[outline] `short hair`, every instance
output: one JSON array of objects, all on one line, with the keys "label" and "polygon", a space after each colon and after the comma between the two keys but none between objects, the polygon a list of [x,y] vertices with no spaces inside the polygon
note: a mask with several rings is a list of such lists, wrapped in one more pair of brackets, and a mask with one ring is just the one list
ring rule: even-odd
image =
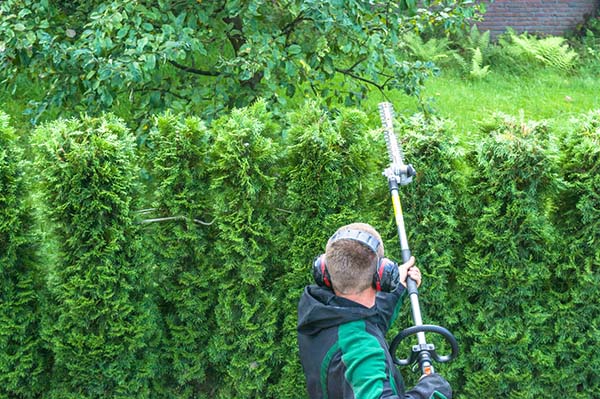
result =
[{"label": "short hair", "polygon": [[355,294],[363,291],[372,286],[374,272],[377,266],[377,259],[384,256],[383,242],[380,235],[371,225],[364,223],[354,223],[340,227],[336,232],[336,234],[344,230],[356,230],[363,231],[375,237],[380,243],[377,249],[377,255],[371,248],[365,244],[353,239],[341,239],[328,242],[326,247],[325,258],[327,269],[330,275],[333,288],[335,291],[343,294]]}]

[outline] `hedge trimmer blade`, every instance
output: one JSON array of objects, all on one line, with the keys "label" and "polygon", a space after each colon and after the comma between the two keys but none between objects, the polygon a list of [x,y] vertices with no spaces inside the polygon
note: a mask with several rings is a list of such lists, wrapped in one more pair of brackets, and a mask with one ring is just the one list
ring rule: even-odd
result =
[{"label": "hedge trimmer blade", "polygon": [[411,182],[413,177],[416,173],[411,165],[404,165],[403,154],[393,129],[394,114],[393,105],[388,102],[383,102],[378,105],[384,133],[384,137],[387,145],[388,153],[391,163],[390,167],[384,171],[384,175],[390,178],[395,178],[400,185],[405,185]]},{"label": "hedge trimmer blade", "polygon": [[388,102],[383,102],[378,105],[380,113],[381,120],[384,131],[384,135],[390,159],[392,165],[402,165],[403,163],[402,155],[394,130],[393,123],[395,115],[394,114],[393,105]]}]

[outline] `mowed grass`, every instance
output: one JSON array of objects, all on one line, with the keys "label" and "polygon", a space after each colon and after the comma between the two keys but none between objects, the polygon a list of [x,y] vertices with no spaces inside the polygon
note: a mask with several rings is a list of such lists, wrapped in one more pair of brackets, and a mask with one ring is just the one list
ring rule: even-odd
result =
[{"label": "mowed grass", "polygon": [[[558,133],[568,130],[573,117],[594,109],[600,109],[600,79],[588,74],[567,74],[549,69],[539,69],[528,74],[515,75],[491,72],[484,80],[470,80],[451,72],[430,79],[426,85],[424,97],[432,99],[432,105],[438,115],[456,122],[456,132],[465,140],[476,139],[478,135],[478,122],[484,120],[497,112],[518,116],[522,113],[525,120],[547,121],[551,129]],[[394,105],[397,113],[409,114],[419,111],[416,100],[401,93],[393,93],[387,97]],[[379,101],[388,101],[379,93],[373,92],[368,101],[368,109],[375,109]]]}]

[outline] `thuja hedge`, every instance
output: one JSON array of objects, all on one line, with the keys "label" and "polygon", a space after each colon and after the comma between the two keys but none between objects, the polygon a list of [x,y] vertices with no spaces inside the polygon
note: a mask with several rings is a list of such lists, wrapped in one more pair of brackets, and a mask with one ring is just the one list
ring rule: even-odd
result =
[{"label": "thuja hedge", "polygon": [[459,290],[466,300],[460,312],[462,322],[470,325],[462,337],[466,357],[462,362],[466,378],[464,389],[468,397],[484,392],[493,397],[535,397],[546,396],[550,387],[554,393],[565,390],[557,384],[557,372],[563,372],[555,366],[556,337],[554,330],[549,328],[557,322],[554,315],[560,304],[556,301],[553,268],[559,261],[555,243],[557,236],[548,220],[546,209],[552,196],[556,194],[558,178],[556,159],[545,124],[499,115],[483,128],[489,137],[478,145],[474,158],[469,194],[469,241],[465,244],[463,268],[457,277]]},{"label": "thuja hedge", "polygon": [[135,217],[139,170],[134,139],[123,123],[112,116],[97,119],[61,120],[38,129],[34,137],[37,156],[35,164],[40,177],[41,195],[47,220],[53,224],[56,241],[57,262],[49,266],[48,287],[51,294],[45,311],[50,319],[42,331],[53,354],[50,387],[45,396],[52,398],[116,398],[151,397],[157,372],[160,334],[159,316],[150,282],[150,275],[153,265]]},{"label": "thuja hedge", "polygon": [[553,214],[554,222],[557,227],[562,259],[555,269],[556,293],[560,305],[555,314],[557,321],[554,332],[557,341],[556,354],[556,366],[565,372],[566,391],[574,392],[571,397],[589,398],[589,392],[598,392],[600,388],[600,377],[595,371],[600,368],[600,356],[589,350],[600,345],[600,314],[593,304],[597,302],[600,295],[600,111],[594,111],[573,121],[573,130],[569,132],[561,143],[560,166],[565,185],[557,200]]},{"label": "thuja hedge", "polygon": [[[38,129],[33,136],[35,190],[25,184],[22,155],[2,158],[2,181],[25,188],[2,190],[3,216],[10,245],[2,248],[3,316],[29,314],[22,327],[3,331],[2,370],[16,370],[1,377],[4,397],[301,398],[306,396],[296,345],[296,305],[304,285],[311,282],[310,268],[313,258],[324,250],[325,242],[339,225],[359,220],[369,222],[382,232],[388,256],[399,258],[399,249],[386,180],[381,173],[388,161],[382,134],[362,110],[348,109],[329,114],[312,101],[282,120],[273,118],[261,101],[208,124],[197,118],[168,114],[157,117],[143,149],[136,146],[132,133],[114,116],[53,122]],[[400,189],[411,247],[425,276],[420,295],[424,320],[453,330],[462,348],[458,360],[437,367],[453,384],[457,397],[496,397],[529,398],[553,396],[586,397],[599,389],[598,356],[593,355],[600,331],[596,300],[599,293],[600,184],[599,171],[600,115],[596,111],[573,121],[573,132],[559,138],[542,123],[498,114],[482,125],[481,139],[473,145],[457,143],[451,121],[417,115],[398,119],[397,127],[407,158],[418,171],[413,183]],[[31,196],[44,211],[39,224],[52,234],[35,235],[30,224]],[[408,305],[389,337],[410,324]],[[20,353],[3,343],[12,341],[30,343]],[[54,254],[35,258],[35,242]],[[405,358],[412,343],[407,341],[397,355]],[[410,383],[419,378],[408,369],[402,370]],[[17,155],[14,135],[5,133],[12,147]],[[449,348],[431,335],[442,353]],[[11,132],[5,120],[0,131]],[[27,300],[5,302],[5,297]],[[13,310],[28,305],[28,312]],[[25,283],[13,282],[25,275]]]},{"label": "thuja hedge", "polygon": [[29,182],[25,170],[27,166],[18,138],[10,124],[8,116],[0,111],[0,351],[0,397],[34,398],[39,396],[47,386],[48,374],[48,359],[41,337],[42,308],[44,307],[44,274],[39,265],[37,240],[34,236],[32,210],[28,203]]}]

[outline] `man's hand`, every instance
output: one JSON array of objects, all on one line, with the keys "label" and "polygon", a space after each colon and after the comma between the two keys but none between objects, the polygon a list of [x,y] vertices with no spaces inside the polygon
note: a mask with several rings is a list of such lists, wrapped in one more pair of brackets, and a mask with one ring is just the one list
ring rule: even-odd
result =
[{"label": "man's hand", "polygon": [[407,286],[406,281],[409,275],[417,284],[418,288],[421,284],[421,273],[418,267],[414,266],[415,262],[414,256],[410,256],[412,257],[405,263],[399,266],[400,278],[401,284],[405,287]]}]

